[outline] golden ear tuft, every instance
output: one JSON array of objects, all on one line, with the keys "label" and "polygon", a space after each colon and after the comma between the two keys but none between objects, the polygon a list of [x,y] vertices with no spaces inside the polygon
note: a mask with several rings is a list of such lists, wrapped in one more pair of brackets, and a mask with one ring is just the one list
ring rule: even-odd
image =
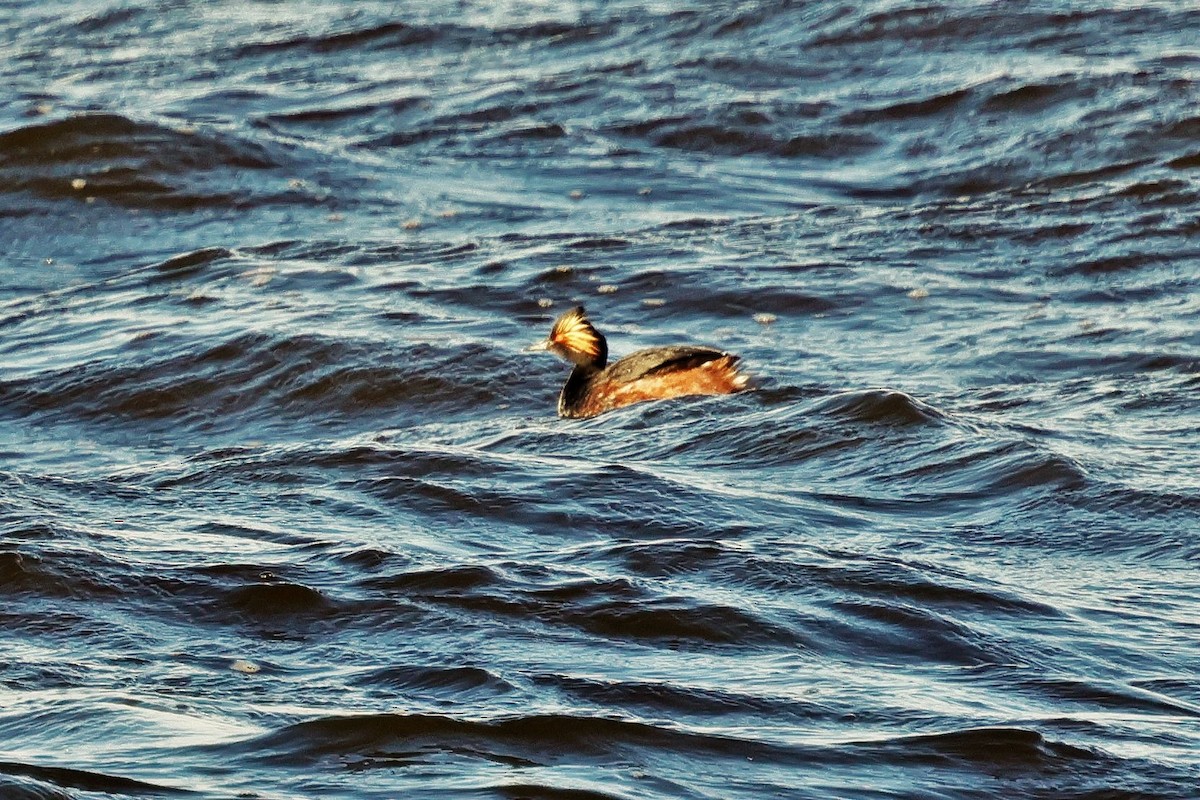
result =
[{"label": "golden ear tuft", "polygon": [[578,306],[560,316],[553,326],[550,336],[551,340],[570,350],[590,356],[598,356],[600,352],[600,336],[588,319],[582,306]]}]

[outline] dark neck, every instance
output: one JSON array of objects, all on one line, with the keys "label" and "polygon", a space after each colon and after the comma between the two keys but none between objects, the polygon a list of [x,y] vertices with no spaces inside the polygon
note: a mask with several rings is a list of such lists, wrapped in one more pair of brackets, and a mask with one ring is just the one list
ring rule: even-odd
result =
[{"label": "dark neck", "polygon": [[574,416],[574,411],[579,407],[586,395],[589,383],[594,376],[600,372],[600,368],[592,364],[575,366],[563,387],[559,398],[558,409],[560,416]]}]

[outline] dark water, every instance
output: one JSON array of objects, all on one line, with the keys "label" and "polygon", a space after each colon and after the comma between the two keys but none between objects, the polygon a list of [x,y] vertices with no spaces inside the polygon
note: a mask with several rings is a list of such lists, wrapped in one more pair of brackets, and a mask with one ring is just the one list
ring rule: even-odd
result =
[{"label": "dark water", "polygon": [[[0,9],[0,798],[37,799],[174,796],[213,798],[1190,798],[1200,796],[1200,16],[1192,3],[571,3],[7,2]],[[749,394],[642,405],[580,423],[553,415],[563,365],[521,352],[563,308],[585,302],[617,352],[688,340],[739,352],[759,383]]]}]

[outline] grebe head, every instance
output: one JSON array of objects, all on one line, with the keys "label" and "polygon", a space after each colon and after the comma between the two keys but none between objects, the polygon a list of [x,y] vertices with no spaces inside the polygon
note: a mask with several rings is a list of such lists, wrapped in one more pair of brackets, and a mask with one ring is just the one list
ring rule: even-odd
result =
[{"label": "grebe head", "polygon": [[607,345],[604,336],[598,332],[588,319],[583,306],[578,306],[561,315],[555,322],[547,339],[530,347],[529,350],[548,350],[578,366],[602,369],[607,363]]}]

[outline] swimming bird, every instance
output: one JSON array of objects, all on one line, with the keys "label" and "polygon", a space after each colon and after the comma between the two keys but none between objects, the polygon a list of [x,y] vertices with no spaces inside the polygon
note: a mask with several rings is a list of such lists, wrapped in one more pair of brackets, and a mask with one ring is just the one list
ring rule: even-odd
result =
[{"label": "swimming bird", "polygon": [[530,346],[529,351],[548,350],[575,365],[559,395],[558,415],[568,418],[585,418],[638,402],[684,396],[729,394],[746,389],[749,377],[738,372],[739,357],[716,349],[687,345],[658,347],[639,350],[609,365],[606,339],[592,324],[581,305],[558,316],[547,339]]}]

